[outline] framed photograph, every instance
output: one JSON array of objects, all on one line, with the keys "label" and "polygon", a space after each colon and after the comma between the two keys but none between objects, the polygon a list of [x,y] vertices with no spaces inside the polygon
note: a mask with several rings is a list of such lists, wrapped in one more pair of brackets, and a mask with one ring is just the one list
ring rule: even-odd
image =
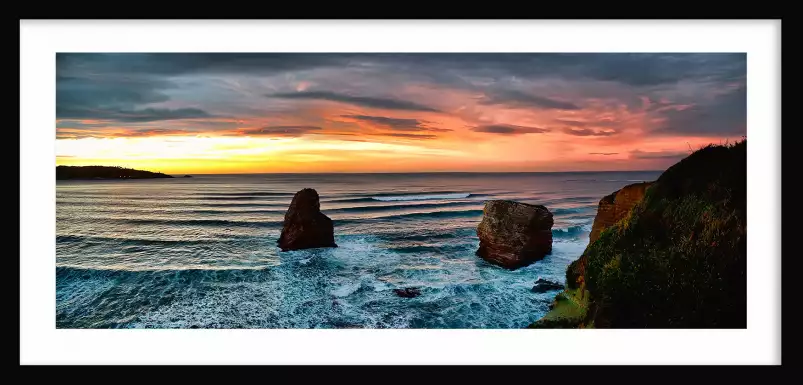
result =
[{"label": "framed photograph", "polygon": [[625,21],[194,21],[21,21],[21,363],[222,364],[646,364],[780,363],[780,21],[658,21],[648,24]]}]

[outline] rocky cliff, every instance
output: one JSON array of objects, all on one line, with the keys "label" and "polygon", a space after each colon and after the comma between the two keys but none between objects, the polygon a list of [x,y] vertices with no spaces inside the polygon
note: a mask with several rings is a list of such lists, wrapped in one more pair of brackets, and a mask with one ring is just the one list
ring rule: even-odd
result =
[{"label": "rocky cliff", "polygon": [[[636,204],[642,201],[648,189],[654,182],[642,182],[626,186],[602,198],[599,203],[597,213],[594,220],[589,238],[589,245],[594,243],[602,231],[612,226],[627,216]],[[585,251],[580,258],[571,264],[567,270],[567,287],[571,289],[576,288],[581,282],[583,278],[587,259]]]},{"label": "rocky cliff", "polygon": [[595,218],[593,224],[589,242],[592,243],[599,237],[600,232],[614,224],[623,218],[636,204],[642,200],[648,187],[653,184],[651,182],[642,182],[628,185],[617,191],[601,199],[598,206],[598,210]]},{"label": "rocky cliff", "polygon": [[567,289],[557,296],[550,312],[530,327],[664,328],[746,328],[746,140],[733,145],[707,147],[697,151],[666,170],[644,193],[643,200],[635,204],[627,215],[607,228],[603,226],[580,258],[567,268]]},{"label": "rocky cliff", "polygon": [[283,227],[278,243],[282,251],[326,247],[336,247],[333,234],[333,224],[330,218],[320,212],[320,204],[318,192],[314,189],[306,188],[296,193],[285,215]]},{"label": "rocky cliff", "polygon": [[480,244],[476,254],[489,262],[506,268],[513,269],[525,266],[543,258],[552,251],[552,237],[553,215],[547,208],[541,205],[535,205],[505,200],[493,200],[485,203],[483,217],[477,229]]}]

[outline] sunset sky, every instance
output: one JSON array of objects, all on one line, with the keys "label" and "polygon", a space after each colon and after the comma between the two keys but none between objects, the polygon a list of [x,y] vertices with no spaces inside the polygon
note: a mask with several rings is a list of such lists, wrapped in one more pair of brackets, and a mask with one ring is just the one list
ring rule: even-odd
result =
[{"label": "sunset sky", "polygon": [[737,140],[746,134],[746,54],[508,54],[488,53],[466,54],[213,54],[90,54],[66,53],[57,55],[56,162],[60,165],[113,165],[170,173],[511,171],[663,170],[702,145]]}]

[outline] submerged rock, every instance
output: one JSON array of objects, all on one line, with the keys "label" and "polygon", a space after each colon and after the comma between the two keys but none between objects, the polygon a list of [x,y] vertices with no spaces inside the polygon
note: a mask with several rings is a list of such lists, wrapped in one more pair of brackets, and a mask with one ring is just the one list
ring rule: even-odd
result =
[{"label": "submerged rock", "polygon": [[395,294],[396,294],[401,297],[408,298],[412,298],[421,295],[420,289],[412,287],[414,288],[395,289],[393,290]]},{"label": "submerged rock", "polygon": [[337,247],[334,240],[332,219],[320,212],[319,195],[315,189],[305,188],[296,193],[285,215],[283,227],[280,237],[277,243],[282,251],[327,247]]},{"label": "submerged rock", "polygon": [[544,278],[540,278],[535,282],[535,286],[530,291],[537,293],[542,293],[550,291],[559,290],[564,290],[564,285],[551,281],[543,279]]},{"label": "submerged rock", "polygon": [[553,214],[544,206],[504,200],[494,200],[486,202],[482,220],[477,229],[477,234],[480,240],[480,244],[476,254],[489,262],[506,268],[513,269],[525,266],[543,258],[552,251],[552,238]]}]

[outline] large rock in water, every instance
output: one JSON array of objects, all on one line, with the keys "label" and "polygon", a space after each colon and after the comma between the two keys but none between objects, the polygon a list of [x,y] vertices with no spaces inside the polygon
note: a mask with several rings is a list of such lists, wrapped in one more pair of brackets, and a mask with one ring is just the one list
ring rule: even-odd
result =
[{"label": "large rock in water", "polygon": [[599,203],[597,214],[593,223],[589,242],[592,243],[598,238],[601,231],[613,225],[626,216],[635,205],[643,199],[647,189],[654,182],[642,182],[628,185],[602,198]]},{"label": "large rock in water", "polygon": [[285,215],[283,227],[278,244],[282,251],[327,247],[337,247],[334,240],[333,229],[333,224],[330,218],[320,212],[319,195],[315,189],[306,188],[296,193]]},{"label": "large rock in water", "polygon": [[492,200],[485,203],[483,218],[477,229],[477,234],[480,240],[480,244],[476,254],[489,262],[511,269],[522,267],[541,259],[552,251],[552,236],[553,216],[546,207],[505,200]]}]

